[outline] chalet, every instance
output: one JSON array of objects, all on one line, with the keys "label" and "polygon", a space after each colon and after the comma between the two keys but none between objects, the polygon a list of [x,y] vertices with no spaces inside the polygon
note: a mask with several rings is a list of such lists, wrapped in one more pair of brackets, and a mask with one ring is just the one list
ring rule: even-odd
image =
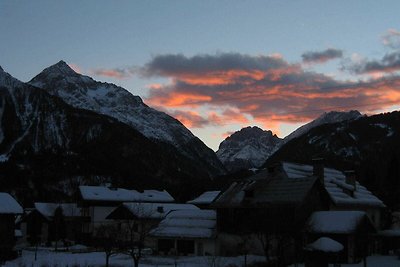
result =
[{"label": "chalet", "polygon": [[116,207],[125,202],[150,203],[171,203],[175,202],[174,198],[166,191],[150,190],[145,190],[142,192],[120,188],[107,187],[103,186],[79,186],[80,199],[78,203],[81,208],[82,216],[90,218],[90,222],[84,224],[82,232],[86,239],[90,239],[93,234],[96,227],[105,224],[112,222],[106,218]]},{"label": "chalet", "polygon": [[331,239],[341,244],[343,247],[335,262],[342,263],[350,263],[348,264],[358,263],[368,255],[369,242],[369,238],[371,234],[376,232],[375,228],[366,213],[362,211],[319,211],[312,214],[306,224],[307,239],[307,243],[311,243],[323,237]]},{"label": "chalet", "polygon": [[29,243],[33,244],[37,242],[40,243],[48,243],[62,239],[74,241],[80,241],[81,232],[83,223],[91,218],[82,216],[82,212],[80,207],[78,207],[76,203],[42,203],[38,202],[34,204],[34,208],[27,211],[20,221],[21,229],[23,235]]},{"label": "chalet", "polygon": [[179,210],[170,212],[161,222],[158,227],[151,231],[151,235],[157,238],[157,249],[158,253],[166,255],[195,255],[199,256],[210,255],[217,255],[216,234],[216,212],[212,210],[199,210],[193,209],[191,210]]},{"label": "chalet", "polygon": [[6,260],[12,258],[16,255],[13,251],[15,243],[15,220],[17,215],[23,213],[23,209],[19,204],[12,196],[7,193],[0,192],[0,234],[1,238],[0,247],[0,261]]},{"label": "chalet", "polygon": [[[270,240],[271,237],[279,235],[288,237],[286,241],[292,249],[287,249],[285,253],[293,252],[300,249],[301,245],[300,242],[301,236],[297,236],[309,216],[316,210],[324,210],[328,208],[329,202],[328,196],[323,189],[322,185],[317,176],[303,176],[296,179],[289,179],[282,173],[270,168],[259,173],[245,180],[234,182],[213,201],[212,206],[217,209],[217,218],[220,246],[220,254],[225,255],[241,253],[240,248],[244,245],[237,242],[234,246],[232,240],[240,240],[237,236],[248,236],[254,234],[258,236],[263,236],[263,240]],[[260,249],[260,241],[251,241],[257,244],[259,248],[253,249],[252,253],[264,253],[267,255],[274,249],[270,246],[265,246]],[[278,254],[277,250],[281,245],[275,242],[276,248],[272,254]],[[286,260],[291,257],[285,256]]]},{"label": "chalet", "polygon": [[186,202],[189,204],[193,204],[202,209],[207,209],[211,208],[211,204],[221,192],[222,191],[206,191],[194,199]]}]

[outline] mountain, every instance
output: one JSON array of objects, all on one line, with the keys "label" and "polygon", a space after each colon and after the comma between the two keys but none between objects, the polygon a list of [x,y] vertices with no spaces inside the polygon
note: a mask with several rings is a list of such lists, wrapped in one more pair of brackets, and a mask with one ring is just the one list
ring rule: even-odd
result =
[{"label": "mountain", "polygon": [[229,171],[236,171],[243,169],[257,168],[261,166],[271,154],[280,144],[282,140],[275,135],[273,135],[271,131],[266,131],[256,127],[246,127],[228,137],[221,143],[217,152],[218,157]]},{"label": "mountain", "polygon": [[90,110],[100,114],[107,115],[116,119],[134,128],[150,139],[161,141],[174,146],[185,156],[189,157],[205,170],[212,176],[217,176],[223,174],[225,170],[222,164],[218,159],[214,152],[204,144],[201,140],[196,137],[182,124],[177,120],[170,116],[145,105],[139,96],[135,96],[123,88],[109,83],[98,82],[89,77],[77,73],[70,68],[63,60],[49,67],[44,70],[30,81],[29,84],[43,89],[52,95],[60,97],[67,103],[76,108]]},{"label": "mountain", "polygon": [[366,117],[360,117],[355,120],[348,120],[336,123],[324,124],[311,129],[306,133],[283,144],[265,163],[264,167],[270,165],[282,160],[304,163],[311,163],[311,159],[315,157],[324,158],[326,165],[344,170],[353,169],[357,172],[359,181],[383,200],[391,208],[400,208],[400,112],[396,111],[397,112],[387,113]]},{"label": "mountain", "polygon": [[53,201],[71,194],[71,190],[76,189],[78,184],[91,183],[111,182],[116,185],[140,188],[161,188],[169,190],[174,193],[183,195],[210,182],[207,170],[202,169],[201,165],[180,153],[176,147],[163,142],[157,142],[146,137],[133,128],[113,118],[87,110],[72,107],[59,98],[52,95],[41,89],[17,80],[1,69],[0,78],[0,191],[15,191],[23,201],[31,199]]},{"label": "mountain", "polygon": [[343,121],[352,120],[354,120],[362,117],[363,116],[359,111],[355,110],[352,110],[348,112],[343,112],[333,111],[322,114],[321,116],[314,120],[300,127],[287,136],[283,139],[283,144],[306,133],[313,128],[323,124],[335,123]]}]

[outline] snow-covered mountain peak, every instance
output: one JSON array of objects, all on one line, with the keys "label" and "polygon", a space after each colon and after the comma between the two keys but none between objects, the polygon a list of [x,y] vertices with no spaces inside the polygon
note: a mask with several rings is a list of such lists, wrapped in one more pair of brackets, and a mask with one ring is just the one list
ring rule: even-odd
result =
[{"label": "snow-covered mountain peak", "polygon": [[260,129],[261,128],[255,126],[253,127],[245,127],[229,136],[221,143],[217,152],[217,155],[229,170],[234,171],[241,169],[258,167],[262,165],[280,143],[282,140],[272,133],[272,131]]},{"label": "snow-covered mountain peak", "polygon": [[198,161],[203,161],[207,166],[206,168],[212,167],[216,173],[221,174],[223,171],[223,167],[212,150],[207,147],[177,120],[170,116],[145,105],[140,97],[132,94],[125,89],[116,85],[109,83],[98,82],[87,76],[82,75],[75,72],[64,62],[61,61],[56,64],[47,68],[31,80],[29,83],[45,90],[51,94],[62,98],[65,102],[74,107],[89,110],[115,118],[124,123],[134,128],[147,137],[173,145],[181,152],[187,156]]},{"label": "snow-covered mountain peak", "polygon": [[4,72],[3,68],[0,66],[0,72]]}]

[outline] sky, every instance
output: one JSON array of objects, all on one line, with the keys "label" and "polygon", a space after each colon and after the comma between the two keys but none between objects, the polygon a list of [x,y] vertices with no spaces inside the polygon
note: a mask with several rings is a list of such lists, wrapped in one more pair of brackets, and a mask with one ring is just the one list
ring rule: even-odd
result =
[{"label": "sky", "polygon": [[0,0],[0,67],[22,81],[28,81],[45,68],[62,60],[66,61],[74,70],[97,80],[117,84],[138,95],[150,106],[167,113],[178,119],[212,149],[217,150],[220,142],[232,133],[246,126],[257,126],[283,137],[301,125],[330,110],[345,111],[354,109],[370,114],[400,109],[400,34],[399,1],[353,1],[349,0],[329,1],[211,1],[206,0],[112,1],[95,0],[77,1],[43,1]]}]

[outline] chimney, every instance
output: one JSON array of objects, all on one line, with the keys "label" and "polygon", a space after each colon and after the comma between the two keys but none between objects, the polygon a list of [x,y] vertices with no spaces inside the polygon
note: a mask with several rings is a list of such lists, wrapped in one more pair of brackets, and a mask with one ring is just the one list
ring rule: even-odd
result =
[{"label": "chimney", "polygon": [[349,170],[344,172],[346,179],[345,177],[345,182],[350,185],[352,185],[354,189],[353,188],[353,192],[356,191],[356,174],[354,170]]},{"label": "chimney", "polygon": [[314,158],[312,159],[313,165],[313,175],[317,177],[320,181],[323,186],[324,184],[324,165],[323,163],[324,159],[322,158]]}]

